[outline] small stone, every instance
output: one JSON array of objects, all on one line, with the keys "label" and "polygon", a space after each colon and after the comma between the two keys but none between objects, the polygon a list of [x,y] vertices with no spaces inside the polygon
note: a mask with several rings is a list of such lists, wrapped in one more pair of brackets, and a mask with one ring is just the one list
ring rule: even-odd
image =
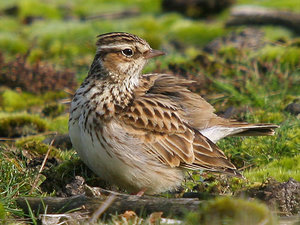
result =
[{"label": "small stone", "polygon": [[297,116],[300,112],[300,104],[294,102],[292,103],[291,103],[288,105],[287,106],[285,109],[285,111],[286,111],[292,114]]},{"label": "small stone", "polygon": [[85,181],[85,179],[83,177],[79,176],[75,176],[75,179],[71,182],[65,186],[65,192],[67,195],[68,196],[73,196],[77,195],[84,194],[85,190],[85,185],[84,187]]}]

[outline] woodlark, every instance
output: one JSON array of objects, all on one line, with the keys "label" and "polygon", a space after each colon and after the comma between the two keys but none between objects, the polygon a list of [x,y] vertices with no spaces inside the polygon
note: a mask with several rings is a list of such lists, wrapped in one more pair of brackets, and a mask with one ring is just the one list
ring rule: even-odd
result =
[{"label": "woodlark", "polygon": [[76,92],[71,104],[69,124],[69,134],[74,147],[85,164],[103,179],[133,192],[144,190],[149,194],[154,194],[173,189],[180,184],[183,179],[183,169],[189,169],[196,170],[201,169],[240,176],[235,167],[215,144],[220,139],[228,136],[273,135],[277,125],[267,124],[250,124],[222,118],[214,114],[214,108],[200,96],[188,90],[187,86],[194,82],[165,74],[142,74],[142,70],[149,59],[165,54],[161,51],[152,49],[146,41],[134,35],[127,33],[109,33],[98,36],[96,54],[87,77]]}]

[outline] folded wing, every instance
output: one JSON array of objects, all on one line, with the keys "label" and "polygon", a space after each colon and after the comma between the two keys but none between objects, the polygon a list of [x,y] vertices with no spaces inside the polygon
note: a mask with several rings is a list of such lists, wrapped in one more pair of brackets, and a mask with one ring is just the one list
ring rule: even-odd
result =
[{"label": "folded wing", "polygon": [[127,132],[131,135],[141,138],[143,141],[143,148],[156,159],[171,167],[182,167],[192,169],[204,169],[219,172],[224,172],[239,176],[234,165],[230,163],[222,151],[212,142],[197,130],[190,126],[188,122],[184,117],[186,113],[180,105],[170,100],[168,96],[161,93],[153,93],[149,92],[136,97],[127,111],[121,114],[119,118],[126,124]]}]

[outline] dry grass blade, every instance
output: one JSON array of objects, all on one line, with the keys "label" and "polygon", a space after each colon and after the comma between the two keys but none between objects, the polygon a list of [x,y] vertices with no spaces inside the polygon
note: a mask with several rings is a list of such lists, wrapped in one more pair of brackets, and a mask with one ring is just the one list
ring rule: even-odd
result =
[{"label": "dry grass blade", "polygon": [[57,135],[57,133],[55,133],[55,135],[52,140],[47,151],[43,161],[41,167],[37,176],[29,193],[30,194],[32,194],[33,191],[36,187],[38,181],[40,177],[41,173],[42,172],[48,158],[54,142]]},{"label": "dry grass blade", "polygon": [[114,201],[116,199],[116,195],[112,194],[111,194],[106,201],[102,204],[100,206],[93,214],[90,219],[89,222],[93,224],[93,222],[94,224],[97,220],[106,210]]}]

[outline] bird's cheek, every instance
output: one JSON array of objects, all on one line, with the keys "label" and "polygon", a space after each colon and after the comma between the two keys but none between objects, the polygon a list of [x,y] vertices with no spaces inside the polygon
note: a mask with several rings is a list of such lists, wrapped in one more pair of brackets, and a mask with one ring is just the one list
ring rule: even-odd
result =
[{"label": "bird's cheek", "polygon": [[117,67],[118,71],[120,71],[121,74],[127,73],[130,69],[130,64],[128,62],[124,62],[122,63],[116,64],[116,69]]}]

